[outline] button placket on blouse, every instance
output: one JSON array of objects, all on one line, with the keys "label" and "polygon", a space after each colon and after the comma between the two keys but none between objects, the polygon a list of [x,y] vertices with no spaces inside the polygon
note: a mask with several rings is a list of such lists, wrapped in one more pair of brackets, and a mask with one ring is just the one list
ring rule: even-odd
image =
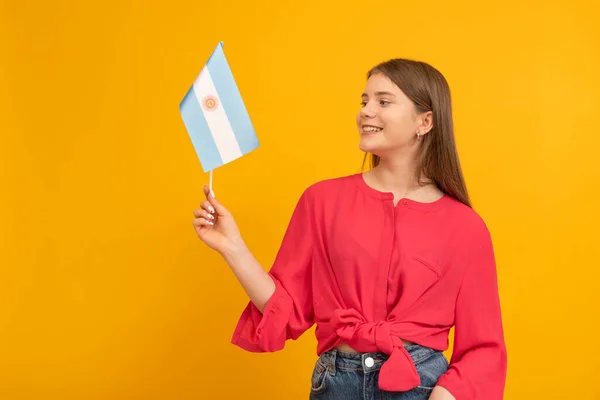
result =
[{"label": "button placket on blouse", "polygon": [[395,239],[396,214],[393,199],[385,200],[383,205],[385,209],[386,217],[381,238],[382,240],[380,260],[379,268],[377,269],[376,294],[374,297],[374,317],[375,321],[383,321],[387,319],[388,310],[387,307],[388,281],[389,270],[390,270],[391,257]]}]

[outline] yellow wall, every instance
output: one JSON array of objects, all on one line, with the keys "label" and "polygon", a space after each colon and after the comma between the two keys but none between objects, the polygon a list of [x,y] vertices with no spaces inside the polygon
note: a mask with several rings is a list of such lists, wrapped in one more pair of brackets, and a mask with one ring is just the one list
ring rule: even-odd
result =
[{"label": "yellow wall", "polygon": [[219,1],[152,1],[1,1],[0,10],[0,399],[306,399],[315,347],[312,331],[277,354],[249,355],[228,343],[246,297],[223,261],[200,243],[191,228],[192,212],[202,199],[201,185],[207,182],[178,113],[178,105],[217,42],[221,40],[261,140],[261,149],[215,172],[215,193],[235,214],[249,245],[266,269],[272,260],[293,207],[303,188],[318,180],[359,171],[361,160],[354,123],[367,68],[389,57],[409,57],[429,61],[444,73],[452,86],[459,151],[475,206],[487,222],[495,240],[509,359],[506,399],[600,399],[600,354],[596,348],[599,325],[598,214],[600,94],[600,13],[592,1],[508,1],[495,4],[449,1],[331,4],[274,1],[253,3],[238,0],[226,11]]}]

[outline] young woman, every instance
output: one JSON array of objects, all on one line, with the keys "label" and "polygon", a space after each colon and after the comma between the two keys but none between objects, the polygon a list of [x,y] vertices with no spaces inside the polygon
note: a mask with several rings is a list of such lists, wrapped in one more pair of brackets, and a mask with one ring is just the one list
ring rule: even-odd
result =
[{"label": "young woman", "polygon": [[[490,235],[483,221],[470,205],[455,145],[449,87],[441,73],[426,63],[394,58],[370,70],[357,121],[361,149],[371,157],[371,169],[366,172],[325,180],[312,185],[304,191],[295,209],[273,266],[267,274],[245,245],[231,214],[205,187],[206,200],[194,214],[196,218],[193,224],[200,239],[223,256],[250,298],[234,332],[232,343],[248,351],[267,352],[281,350],[288,339],[296,339],[315,323],[319,357],[312,375],[311,399],[468,400],[498,400],[503,398],[507,359],[501,318],[494,253]],[[449,364],[441,352],[448,348],[448,332],[455,325],[453,353]]]}]

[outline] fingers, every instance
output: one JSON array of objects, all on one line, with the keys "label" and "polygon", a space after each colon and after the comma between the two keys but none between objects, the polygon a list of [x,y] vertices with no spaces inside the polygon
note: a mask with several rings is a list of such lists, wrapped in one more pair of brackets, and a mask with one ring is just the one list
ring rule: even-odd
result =
[{"label": "fingers", "polygon": [[210,221],[214,222],[215,218],[215,216],[210,212],[205,209],[198,209],[193,211],[193,213],[196,218],[203,218],[209,221]]},{"label": "fingers", "polygon": [[208,198],[209,195],[212,195],[213,198],[215,198],[214,191],[211,191],[209,187],[206,185],[204,185],[203,188],[205,196]]},{"label": "fingers", "polygon": [[209,213],[211,214],[215,214],[215,209],[208,200],[206,200],[201,203],[201,208],[205,210]]},{"label": "fingers", "polygon": [[215,193],[210,191],[210,188],[206,185],[204,185],[203,190],[204,188],[204,193],[207,199],[212,206],[213,206],[216,211],[218,215],[223,215],[227,214],[227,211],[225,207],[215,198],[214,194]]},{"label": "fingers", "polygon": [[205,218],[201,217],[202,218],[196,218],[193,222],[193,226],[197,228],[205,227],[209,227],[214,225],[214,222]]}]

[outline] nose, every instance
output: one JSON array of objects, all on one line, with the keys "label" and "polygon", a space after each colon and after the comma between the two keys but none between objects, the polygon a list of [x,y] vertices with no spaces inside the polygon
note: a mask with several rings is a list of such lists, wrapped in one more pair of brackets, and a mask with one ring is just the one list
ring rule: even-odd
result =
[{"label": "nose", "polygon": [[375,115],[375,110],[373,106],[372,106],[370,102],[367,102],[364,106],[360,111],[360,116],[364,118],[373,118]]}]

